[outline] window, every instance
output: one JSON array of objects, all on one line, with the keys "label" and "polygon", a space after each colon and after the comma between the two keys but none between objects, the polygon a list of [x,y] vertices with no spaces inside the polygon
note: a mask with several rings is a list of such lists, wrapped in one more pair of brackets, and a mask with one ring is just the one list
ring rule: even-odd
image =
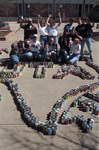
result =
[{"label": "window", "polygon": [[48,7],[48,14],[52,14],[52,4],[49,4]]},{"label": "window", "polygon": [[81,17],[82,13],[82,5],[80,3],[78,13],[78,17]]},{"label": "window", "polygon": [[87,18],[88,14],[88,4],[86,4],[85,7],[85,15]]},{"label": "window", "polygon": [[89,8],[89,12],[93,10],[93,5],[90,5]]},{"label": "window", "polygon": [[58,14],[60,10],[60,6],[61,5],[57,4],[55,6],[55,17],[58,17]]},{"label": "window", "polygon": [[18,4],[18,14],[20,17],[23,13],[22,12],[22,4]]},{"label": "window", "polygon": [[26,18],[29,18],[30,16],[28,4],[25,4],[25,14]]}]

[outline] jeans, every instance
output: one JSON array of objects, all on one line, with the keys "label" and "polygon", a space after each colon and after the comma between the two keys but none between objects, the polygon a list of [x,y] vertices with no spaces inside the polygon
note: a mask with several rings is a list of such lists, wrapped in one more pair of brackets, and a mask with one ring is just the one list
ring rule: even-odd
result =
[{"label": "jeans", "polygon": [[91,41],[90,38],[84,38],[81,42],[81,58],[83,58],[83,49],[86,42],[89,52],[91,60],[93,56],[92,53]]},{"label": "jeans", "polygon": [[24,62],[26,59],[26,53],[20,53],[19,56],[15,55],[11,55],[10,57],[12,62],[12,64],[18,64],[20,59],[23,59]]},{"label": "jeans", "polygon": [[65,55],[64,56],[66,61],[68,61],[72,64],[79,60],[79,54],[76,54],[68,55],[66,51],[65,50]]},{"label": "jeans", "polygon": [[72,64],[79,60],[79,54],[71,54],[73,55],[68,55],[67,58],[68,61]]},{"label": "jeans", "polygon": [[46,58],[49,57],[50,57],[50,59],[52,62],[57,55],[56,51],[55,53],[54,51],[51,55],[51,57],[48,52],[44,52],[46,53],[43,53],[44,57],[44,61],[46,61]]},{"label": "jeans", "polygon": [[61,50],[60,55],[58,58],[58,62],[61,62],[66,60],[67,58],[67,53],[66,49],[62,49],[64,50]]},{"label": "jeans", "polygon": [[40,42],[42,42],[44,46],[48,43],[48,36],[40,36]]},{"label": "jeans", "polygon": [[30,61],[33,56],[35,56],[39,59],[43,58],[42,57],[40,53],[36,52],[28,52],[27,55],[26,55],[28,60]]}]

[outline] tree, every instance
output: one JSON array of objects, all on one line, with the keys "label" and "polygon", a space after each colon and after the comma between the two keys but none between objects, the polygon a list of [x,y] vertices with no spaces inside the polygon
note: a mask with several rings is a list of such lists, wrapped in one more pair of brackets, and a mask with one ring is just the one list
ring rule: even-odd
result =
[{"label": "tree", "polygon": [[8,21],[9,14],[10,15],[13,11],[14,9],[14,3],[12,3],[12,0],[0,0],[0,16],[6,16]]}]

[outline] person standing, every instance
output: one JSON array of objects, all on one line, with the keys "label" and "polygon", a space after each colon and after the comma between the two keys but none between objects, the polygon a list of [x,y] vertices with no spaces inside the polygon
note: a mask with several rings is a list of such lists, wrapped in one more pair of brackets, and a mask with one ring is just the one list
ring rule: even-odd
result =
[{"label": "person standing", "polygon": [[55,20],[50,20],[50,23],[48,23],[50,18],[51,18],[52,15],[50,14],[47,20],[48,29],[48,33],[49,39],[50,41],[50,38],[54,38],[55,43],[56,47],[56,51],[57,49],[58,42],[57,35],[58,29],[62,22],[61,16],[59,12],[58,14],[59,18],[59,22],[56,26],[55,24]]},{"label": "person standing", "polygon": [[66,35],[70,34],[72,29],[74,28],[73,24],[74,20],[73,18],[70,18],[70,23],[65,25],[63,30],[65,30],[63,31],[67,34]]},{"label": "person standing", "polygon": [[78,25],[75,30],[76,30],[83,39],[81,41],[81,55],[80,60],[83,60],[83,49],[86,42],[89,51],[90,57],[90,58],[93,62],[93,56],[92,51],[91,42],[90,38],[92,30],[92,25],[89,23],[82,23],[82,22],[81,18],[78,18]]},{"label": "person standing", "polygon": [[29,18],[28,20],[28,24],[24,24],[22,20],[20,23],[20,27],[24,29],[24,40],[30,38],[32,36],[30,35],[37,34],[37,30],[35,26],[34,26],[32,22],[32,18]]},{"label": "person standing", "polygon": [[46,24],[46,21],[44,20],[39,21],[40,15],[38,15],[38,27],[40,35],[40,42],[42,42],[44,46],[47,44],[48,40],[48,32]]}]

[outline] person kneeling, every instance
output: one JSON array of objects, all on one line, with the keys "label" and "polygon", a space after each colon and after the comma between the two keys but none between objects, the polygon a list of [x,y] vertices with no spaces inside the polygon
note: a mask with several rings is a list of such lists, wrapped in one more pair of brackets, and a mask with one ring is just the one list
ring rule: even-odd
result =
[{"label": "person kneeling", "polygon": [[40,52],[39,53],[40,48],[43,48],[43,44],[38,41],[37,38],[38,37],[37,34],[34,34],[32,38],[31,36],[31,39],[27,40],[27,44],[30,46],[28,48],[29,52],[27,54],[27,58],[30,62],[33,56],[34,57],[35,57],[39,60],[43,59],[42,58],[42,56]]},{"label": "person kneeling", "polygon": [[73,42],[70,47],[71,51],[72,49],[73,54],[71,55],[67,55],[67,59],[65,56],[67,62],[68,60],[70,64],[74,64],[77,63],[78,59],[79,61],[79,56],[81,48],[80,41],[78,38],[75,38]]},{"label": "person kneeling", "polygon": [[50,38],[49,43],[45,46],[44,51],[44,61],[46,61],[46,59],[51,60],[49,61],[53,61],[57,55],[56,47],[55,43],[54,38]]},{"label": "person kneeling", "polygon": [[14,65],[18,64],[20,60],[25,61],[26,61],[26,53],[27,53],[25,48],[24,47],[24,41],[19,40],[17,43],[17,41],[15,42],[11,45],[11,49],[10,56],[11,62],[14,68]]}]

